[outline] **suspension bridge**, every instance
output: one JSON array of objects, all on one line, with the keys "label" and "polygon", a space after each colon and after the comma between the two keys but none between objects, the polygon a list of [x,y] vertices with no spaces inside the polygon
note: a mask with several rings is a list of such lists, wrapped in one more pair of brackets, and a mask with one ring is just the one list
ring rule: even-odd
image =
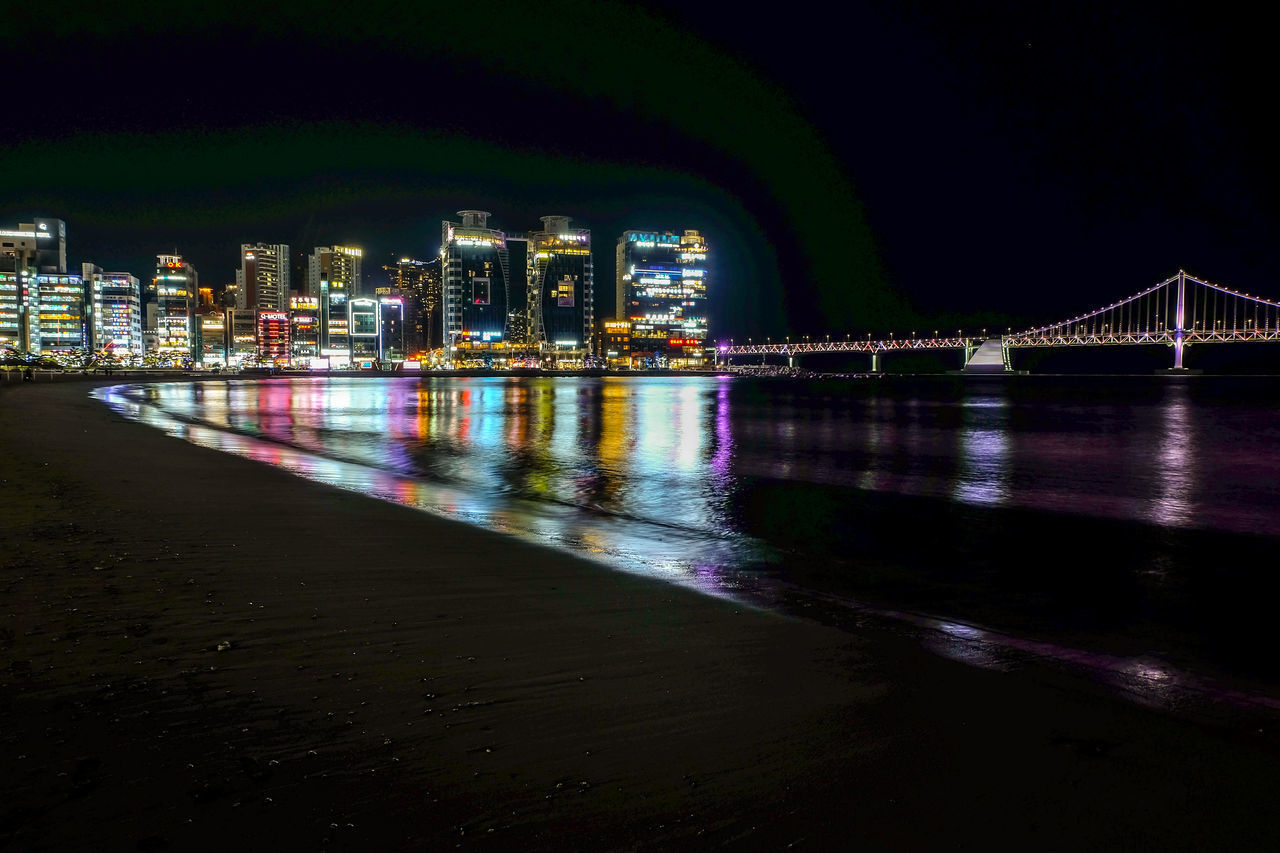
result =
[{"label": "suspension bridge", "polygon": [[1173,370],[1183,370],[1183,349],[1192,344],[1280,341],[1280,303],[1196,278],[1180,270],[1177,274],[1120,301],[1064,321],[1002,336],[911,337],[907,338],[826,340],[737,345],[730,342],[718,344],[718,359],[731,364],[734,357],[780,355],[793,362],[796,355],[857,352],[871,355],[871,371],[879,372],[884,354],[904,350],[963,350],[965,372],[981,373],[1006,372],[1011,369],[1009,350],[1018,348],[1129,345],[1169,345],[1173,351]]}]

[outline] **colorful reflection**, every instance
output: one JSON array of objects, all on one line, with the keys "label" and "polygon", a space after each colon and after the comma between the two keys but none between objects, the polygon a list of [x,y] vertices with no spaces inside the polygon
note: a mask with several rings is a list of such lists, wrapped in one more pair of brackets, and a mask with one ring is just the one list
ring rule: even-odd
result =
[{"label": "colorful reflection", "polygon": [[[123,414],[193,442],[281,467],[311,479],[569,551],[613,567],[743,601],[767,603],[813,597],[828,585],[841,595],[887,578],[876,592],[905,590],[903,612],[863,609],[926,629],[930,648],[979,667],[1008,668],[1011,652],[1081,665],[1145,697],[1182,695],[1191,681],[1156,661],[1089,655],[1056,645],[907,614],[916,590],[948,602],[980,597],[982,613],[1045,608],[1052,619],[1072,619],[1053,607],[1065,599],[1089,619],[1125,620],[1102,606],[1130,600],[1140,626],[1163,606],[1159,589],[1178,590],[1205,560],[1167,547],[1112,566],[1110,529],[1103,559],[1046,573],[1053,556],[1097,544],[1087,537],[1054,539],[1066,518],[1087,534],[1081,519],[1134,522],[1159,530],[1194,527],[1221,532],[1280,535],[1280,417],[1274,407],[1207,400],[1178,385],[1134,386],[1142,393],[1013,393],[1008,386],[966,382],[958,387],[854,388],[835,393],[789,384],[706,378],[314,378],[118,386],[95,393]],[[1158,564],[1160,577],[1137,588],[1127,579]],[[1233,623],[1215,613],[1208,626]]]},{"label": "colorful reflection", "polygon": [[[721,435],[727,430],[727,399],[712,381],[648,391],[638,402],[646,420],[671,434],[644,443],[624,440],[630,418],[626,384],[499,380],[422,383],[414,380],[311,380],[116,387],[98,393],[121,413],[189,441],[277,466],[318,481],[567,550],[625,570],[685,584],[714,595],[732,595],[744,590],[745,580],[728,576],[767,560],[764,545],[729,529],[712,483],[705,483],[699,472],[717,464],[702,436],[705,422],[718,422]],[[640,443],[648,449],[640,460],[626,451]],[[659,476],[645,465],[665,469]],[[728,465],[723,450],[718,465]]]}]

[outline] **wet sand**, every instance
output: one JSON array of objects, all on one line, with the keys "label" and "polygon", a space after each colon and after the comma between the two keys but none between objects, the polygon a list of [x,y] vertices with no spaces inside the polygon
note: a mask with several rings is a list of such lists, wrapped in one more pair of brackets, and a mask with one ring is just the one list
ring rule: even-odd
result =
[{"label": "wet sand", "polygon": [[194,446],[121,418],[86,396],[91,382],[0,386],[0,846],[15,850],[259,848],[389,850],[481,845],[504,849],[765,848],[965,848],[1012,845],[1042,849],[1279,849],[1280,827],[1270,814],[1280,781],[1280,750],[1274,731],[1181,719],[1126,703],[1087,681],[1050,670],[986,671],[932,656],[912,642],[874,627],[841,630],[735,605],[401,507],[315,484],[250,461]]}]

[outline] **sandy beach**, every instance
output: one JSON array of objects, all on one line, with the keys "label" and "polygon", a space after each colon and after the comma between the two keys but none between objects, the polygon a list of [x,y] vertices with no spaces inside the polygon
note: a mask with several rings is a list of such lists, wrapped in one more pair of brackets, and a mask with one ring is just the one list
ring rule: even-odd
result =
[{"label": "sandy beach", "polygon": [[1184,719],[1132,705],[1081,679],[1033,667],[998,673],[935,657],[908,640],[872,628],[844,630],[736,605],[388,503],[325,487],[248,460],[200,448],[121,418],[87,395],[95,380],[0,385],[0,848],[16,850],[417,849],[480,845],[501,849],[644,849],[697,848],[922,849],[1014,846],[1030,849],[1280,849],[1280,826],[1270,814],[1280,782],[1280,741],[1273,730]]}]

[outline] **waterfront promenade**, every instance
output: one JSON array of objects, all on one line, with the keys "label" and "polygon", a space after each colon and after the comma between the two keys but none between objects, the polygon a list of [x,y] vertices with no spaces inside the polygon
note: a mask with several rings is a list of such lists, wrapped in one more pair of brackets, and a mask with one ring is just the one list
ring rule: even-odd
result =
[{"label": "waterfront promenade", "polygon": [[25,850],[110,849],[433,849],[449,845],[529,849],[743,848],[888,849],[1013,845],[1038,849],[1275,849],[1280,831],[1268,815],[1280,775],[1276,733],[1170,717],[1119,700],[1085,682],[1048,668],[993,672],[934,657],[909,640],[873,628],[842,631],[713,599],[395,505],[317,485],[257,463],[191,445],[120,417],[86,396],[91,380],[0,384],[0,830],[0,845]]}]

